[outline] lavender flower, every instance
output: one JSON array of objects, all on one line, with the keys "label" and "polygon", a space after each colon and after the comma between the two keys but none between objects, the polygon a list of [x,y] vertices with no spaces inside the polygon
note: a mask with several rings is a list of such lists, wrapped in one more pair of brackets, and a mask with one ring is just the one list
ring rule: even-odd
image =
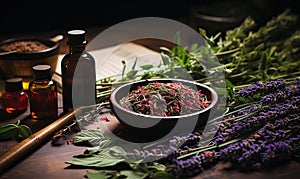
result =
[{"label": "lavender flower", "polygon": [[257,82],[253,84],[252,85],[245,88],[243,88],[236,92],[234,96],[237,97],[243,97],[254,96],[255,94],[259,94],[263,92],[264,90],[264,88],[263,83],[259,82]]},{"label": "lavender flower", "polygon": [[237,97],[246,97],[253,96],[257,94],[263,94],[263,93],[267,94],[277,90],[283,89],[284,88],[286,84],[284,80],[282,78],[278,78],[278,79],[270,81],[264,82],[266,83],[259,82],[259,81],[247,87],[243,88],[236,92],[234,96]]},{"label": "lavender flower", "polygon": [[275,159],[280,157],[281,158],[288,158],[290,157],[292,152],[292,148],[290,144],[288,142],[284,141],[279,141],[277,142],[271,143],[265,146],[265,150],[262,154],[261,152],[261,163],[266,163],[275,160]]},{"label": "lavender flower", "polygon": [[299,155],[300,149],[300,136],[299,134],[297,135],[289,138],[285,140],[272,143],[269,144],[265,146],[265,151],[261,153],[260,160],[261,158],[261,166],[269,164],[275,161],[282,160],[294,159],[296,158],[295,155]]},{"label": "lavender flower", "polygon": [[282,90],[280,90],[274,93],[266,95],[262,97],[260,102],[262,105],[266,105],[279,103],[294,96],[299,96],[300,92],[299,85],[298,88],[295,81],[295,85],[288,86]]},{"label": "lavender flower", "polygon": [[[291,103],[287,104],[278,104],[273,107],[271,107],[265,112],[259,112],[257,116],[251,116],[246,118],[242,120],[240,120],[228,127],[218,131],[216,135],[215,139],[213,142],[214,145],[218,145],[229,140],[239,137],[248,133],[261,127],[267,122],[271,122],[279,118],[283,118],[289,114],[294,114],[300,111],[298,107],[299,105],[299,99],[295,99],[297,100],[289,101]],[[295,105],[296,102],[298,105]]]},{"label": "lavender flower", "polygon": [[284,79],[280,78],[278,78],[278,79],[270,81],[265,82],[264,85],[265,92],[268,93],[278,90],[280,90],[284,88],[286,84]]},{"label": "lavender flower", "polygon": [[[300,135],[286,139],[287,135],[286,136],[286,131],[282,129],[282,126],[276,126],[272,124],[268,123],[256,133],[252,135],[246,139],[236,142],[227,146],[220,150],[216,156],[221,160],[228,161],[232,162],[241,168],[254,169],[260,167],[268,161],[274,160],[276,158],[281,154],[282,156],[283,152],[288,155],[283,158],[287,158],[291,156],[293,152],[292,150],[299,150],[299,147],[292,146],[292,144],[299,143],[299,137]],[[297,129],[296,133],[299,133],[299,129]],[[300,118],[296,118],[297,121]],[[291,132],[289,135],[293,135]]]},{"label": "lavender flower", "polygon": [[216,160],[214,151],[207,151],[202,153],[201,153],[198,155],[193,156],[187,159],[185,159],[179,160],[175,158],[173,159],[171,164],[170,164],[168,169],[170,173],[174,174],[176,176],[193,176],[198,173],[199,173],[215,164]]},{"label": "lavender flower", "polygon": [[294,83],[295,85],[299,86],[300,85],[299,78],[295,78]]},{"label": "lavender flower", "polygon": [[162,144],[152,147],[154,148],[139,150],[136,149],[132,152],[128,152],[124,155],[127,159],[136,160],[151,160],[153,161],[162,159],[166,159],[168,160],[177,157],[186,153],[189,149],[190,148],[198,146],[201,138],[201,133],[196,131],[193,131],[195,132],[182,136],[175,136],[173,137],[169,140],[167,145],[162,145]]}]

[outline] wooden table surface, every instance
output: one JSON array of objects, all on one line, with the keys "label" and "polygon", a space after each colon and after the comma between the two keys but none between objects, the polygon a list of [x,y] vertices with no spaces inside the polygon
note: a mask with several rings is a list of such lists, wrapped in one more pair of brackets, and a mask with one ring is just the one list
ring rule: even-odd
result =
[{"label": "wooden table surface", "polygon": [[[74,179],[80,179],[85,178],[85,176],[87,169],[83,168],[71,168],[64,162],[71,160],[73,155],[82,154],[86,147],[75,146],[72,144],[65,143],[59,146],[53,146],[51,143],[51,138],[48,139],[21,159],[0,176],[1,179],[15,179],[19,178],[28,179],[26,178],[35,179],[51,179],[55,178]],[[238,179],[243,178],[247,179],[278,178],[299,178],[300,174],[300,164],[296,162],[287,162],[273,167],[267,170],[248,173],[245,173],[235,170],[228,169],[228,164],[224,163],[220,163],[210,169],[203,172],[194,178],[209,178]],[[25,113],[13,118],[7,118],[4,113],[0,110],[0,126],[20,120],[25,124],[30,125],[34,133],[52,122],[50,121],[44,121],[34,122],[29,117],[29,108]],[[117,120],[113,115],[104,113],[109,118],[109,122],[102,121],[107,125],[109,129],[117,132],[121,135],[130,134]],[[0,141],[0,155],[2,155],[19,142],[12,140],[10,141]],[[87,37],[89,41],[104,28],[94,28],[87,32]],[[63,54],[69,50],[66,44],[66,39],[60,42],[60,46],[61,44],[60,53]],[[143,40],[139,43],[151,48],[156,49],[152,42]],[[62,31],[58,31],[56,32],[46,32],[40,34],[50,36],[59,33],[65,33]],[[58,94],[60,108],[61,106],[62,106],[61,99],[61,93]],[[0,88],[3,92],[3,86]],[[68,137],[72,138],[72,134]],[[3,80],[0,84],[3,85]]]},{"label": "wooden table surface", "polygon": [[[0,176],[1,179],[17,179],[21,178],[26,179],[51,179],[55,178],[74,179],[81,179],[85,178],[86,171],[90,169],[87,168],[73,168],[64,162],[71,160],[74,155],[82,154],[87,147],[77,146],[64,142],[62,145],[56,146],[51,145],[51,138],[49,138],[35,149],[31,151]],[[268,178],[277,179],[282,178],[293,179],[299,178],[300,174],[300,164],[296,162],[287,162],[273,167],[267,170],[254,172],[246,173],[230,168],[228,163],[220,163],[196,176],[192,179],[200,179],[204,178],[209,179],[213,178],[232,179],[238,179],[242,178],[247,179],[263,179]],[[107,114],[103,114],[111,120],[108,122],[102,121],[107,125],[109,129],[123,136],[130,134],[130,131],[126,131],[126,128],[119,123],[113,115]],[[16,141],[0,141],[0,155],[2,155],[18,143]],[[28,111],[18,117],[5,122],[12,122],[16,120],[24,120],[25,125],[28,119],[29,111]],[[41,127],[41,125],[36,125],[34,131],[38,130],[37,126]],[[67,136],[71,139],[72,135]],[[43,126],[46,123],[41,122]]]}]

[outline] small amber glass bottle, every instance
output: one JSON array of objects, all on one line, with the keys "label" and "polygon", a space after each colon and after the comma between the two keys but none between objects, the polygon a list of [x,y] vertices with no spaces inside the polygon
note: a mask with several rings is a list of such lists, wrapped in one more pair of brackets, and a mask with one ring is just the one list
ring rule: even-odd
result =
[{"label": "small amber glass bottle", "polygon": [[33,72],[34,79],[31,83],[30,81],[28,92],[29,91],[30,113],[31,117],[35,119],[56,119],[58,116],[58,107],[57,90],[57,86],[55,82],[51,79],[52,75],[51,74],[51,66],[49,65],[37,65],[32,68]]},{"label": "small amber glass bottle", "polygon": [[95,64],[95,60],[91,54],[86,51],[87,41],[85,37],[85,30],[71,30],[67,32],[68,38],[67,44],[69,47],[69,52],[63,58],[61,62],[62,78],[62,87],[63,105],[63,109],[64,113],[74,110],[74,108],[81,106],[85,106],[92,105],[96,104],[96,79]]},{"label": "small amber glass bottle", "polygon": [[23,91],[22,78],[12,78],[5,81],[5,91],[1,96],[1,100],[2,106],[4,109],[6,113],[13,115],[20,114],[26,111],[28,107],[28,98],[27,94]]}]

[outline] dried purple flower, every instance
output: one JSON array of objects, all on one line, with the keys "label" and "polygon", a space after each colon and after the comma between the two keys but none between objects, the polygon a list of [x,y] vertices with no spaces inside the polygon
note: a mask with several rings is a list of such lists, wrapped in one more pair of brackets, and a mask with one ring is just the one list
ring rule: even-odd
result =
[{"label": "dried purple flower", "polygon": [[248,97],[253,96],[257,94],[267,94],[284,88],[286,84],[284,80],[285,79],[279,78],[278,79],[270,81],[264,82],[266,83],[259,82],[259,81],[247,87],[243,88],[236,92],[234,96],[237,97]]}]

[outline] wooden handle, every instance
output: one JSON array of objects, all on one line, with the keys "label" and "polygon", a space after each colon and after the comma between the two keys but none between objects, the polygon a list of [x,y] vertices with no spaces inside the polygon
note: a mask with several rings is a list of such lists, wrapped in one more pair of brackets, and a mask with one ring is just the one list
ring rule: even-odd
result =
[{"label": "wooden handle", "polygon": [[46,127],[42,129],[31,135],[16,145],[11,149],[3,155],[1,156],[0,161],[0,173],[3,173],[10,167],[20,160],[20,159],[28,154],[34,149],[51,136],[55,132],[70,122],[75,118],[75,114],[77,110],[69,112],[68,112]]}]

